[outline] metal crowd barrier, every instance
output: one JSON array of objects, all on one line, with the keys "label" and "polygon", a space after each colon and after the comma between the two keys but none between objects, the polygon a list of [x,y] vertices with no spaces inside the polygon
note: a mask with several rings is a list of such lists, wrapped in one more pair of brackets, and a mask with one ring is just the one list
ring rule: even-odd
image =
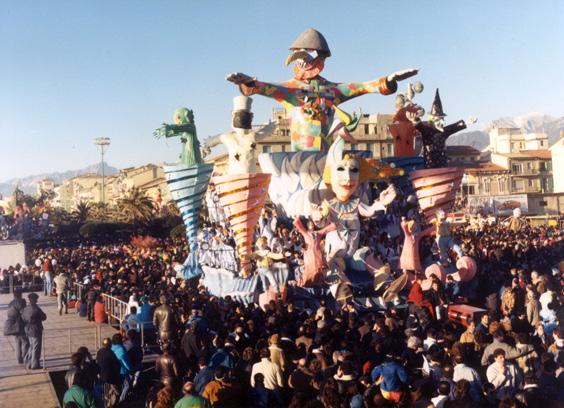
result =
[{"label": "metal crowd barrier", "polygon": [[[46,360],[50,360],[58,366],[67,368],[69,358],[79,347],[86,346],[94,357],[102,342],[102,333],[100,324],[89,327],[78,326],[76,327],[60,328],[44,329],[42,333],[41,355],[42,369],[46,370]],[[93,330],[94,336],[90,336]]]},{"label": "metal crowd barrier", "polygon": [[85,294],[86,289],[84,285],[78,282],[74,282],[75,292],[77,300],[81,300]]},{"label": "metal crowd barrier", "polygon": [[121,327],[127,313],[127,309],[128,305],[127,303],[115,297],[111,296],[107,294],[102,294],[103,300],[108,318],[108,323],[111,324],[111,319],[116,319]]}]

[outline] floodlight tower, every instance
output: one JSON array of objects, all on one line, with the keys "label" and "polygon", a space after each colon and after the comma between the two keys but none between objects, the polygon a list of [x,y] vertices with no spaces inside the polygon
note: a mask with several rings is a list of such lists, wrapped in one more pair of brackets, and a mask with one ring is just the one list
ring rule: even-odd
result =
[{"label": "floodlight tower", "polygon": [[102,204],[105,204],[105,180],[104,159],[104,155],[105,151],[108,147],[110,144],[110,138],[106,137],[99,137],[94,139],[94,144],[99,148],[101,155],[102,182],[102,189],[101,200]]}]

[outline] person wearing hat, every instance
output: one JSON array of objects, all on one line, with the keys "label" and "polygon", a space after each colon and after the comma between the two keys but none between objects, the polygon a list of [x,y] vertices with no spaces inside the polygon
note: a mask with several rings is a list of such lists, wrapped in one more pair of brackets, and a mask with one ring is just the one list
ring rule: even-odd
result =
[{"label": "person wearing hat", "polygon": [[8,304],[7,315],[7,319],[4,328],[4,336],[15,336],[15,344],[16,358],[19,364],[23,364],[26,355],[28,351],[29,342],[24,329],[24,322],[22,319],[22,313],[26,305],[26,301],[22,297],[22,293],[20,289],[15,289],[13,294],[15,298]]},{"label": "person wearing hat", "polygon": [[292,151],[315,151],[326,150],[329,145],[330,128],[336,113],[345,124],[354,126],[360,118],[352,118],[338,108],[338,105],[355,97],[369,93],[392,94],[397,90],[397,82],[418,74],[416,69],[403,70],[369,82],[337,83],[331,82],[320,76],[326,59],[332,55],[324,35],[311,28],[303,32],[290,47],[291,53],[286,62],[286,66],[294,61],[294,79],[278,84],[259,81],[255,78],[241,73],[234,73],[225,78],[239,86],[241,93],[246,96],[258,94],[275,99],[283,104],[290,119],[290,134]]},{"label": "person wearing hat", "polygon": [[35,293],[29,293],[28,298],[30,304],[23,308],[22,317],[25,327],[25,332],[29,340],[29,348],[25,360],[27,368],[32,369],[40,369],[40,362],[42,339],[43,326],[42,322],[46,320],[47,318],[46,314],[37,305],[37,301],[39,296]]}]

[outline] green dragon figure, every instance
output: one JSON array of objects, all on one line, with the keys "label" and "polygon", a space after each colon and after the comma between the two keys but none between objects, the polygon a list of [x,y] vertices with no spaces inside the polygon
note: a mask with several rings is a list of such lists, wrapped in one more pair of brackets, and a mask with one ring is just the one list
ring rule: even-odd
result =
[{"label": "green dragon figure", "polygon": [[173,119],[175,124],[167,124],[163,123],[161,127],[155,130],[153,133],[156,138],[166,137],[166,138],[179,136],[183,147],[180,157],[180,163],[189,166],[202,163],[202,160],[199,141],[197,137],[196,128],[194,121],[194,115],[192,110],[184,107],[176,109]]}]

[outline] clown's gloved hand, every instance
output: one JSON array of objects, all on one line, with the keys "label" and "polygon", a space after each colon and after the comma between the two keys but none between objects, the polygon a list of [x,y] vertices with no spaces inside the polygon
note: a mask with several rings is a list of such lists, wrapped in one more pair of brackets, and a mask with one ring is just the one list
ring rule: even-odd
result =
[{"label": "clown's gloved hand", "polygon": [[401,81],[416,75],[418,73],[418,69],[407,69],[405,70],[397,71],[387,77],[387,82],[392,82]]},{"label": "clown's gloved hand", "polygon": [[397,193],[395,188],[394,185],[390,185],[388,188],[381,192],[378,200],[382,206],[388,206],[396,197]]},{"label": "clown's gloved hand", "polygon": [[226,77],[226,81],[227,80],[236,84],[236,85],[240,85],[244,84],[248,85],[253,83],[256,79],[256,77],[251,77],[245,74],[239,73],[232,73]]},{"label": "clown's gloved hand", "polygon": [[466,125],[470,125],[475,123],[477,122],[477,118],[475,117],[469,117],[465,122]]}]

